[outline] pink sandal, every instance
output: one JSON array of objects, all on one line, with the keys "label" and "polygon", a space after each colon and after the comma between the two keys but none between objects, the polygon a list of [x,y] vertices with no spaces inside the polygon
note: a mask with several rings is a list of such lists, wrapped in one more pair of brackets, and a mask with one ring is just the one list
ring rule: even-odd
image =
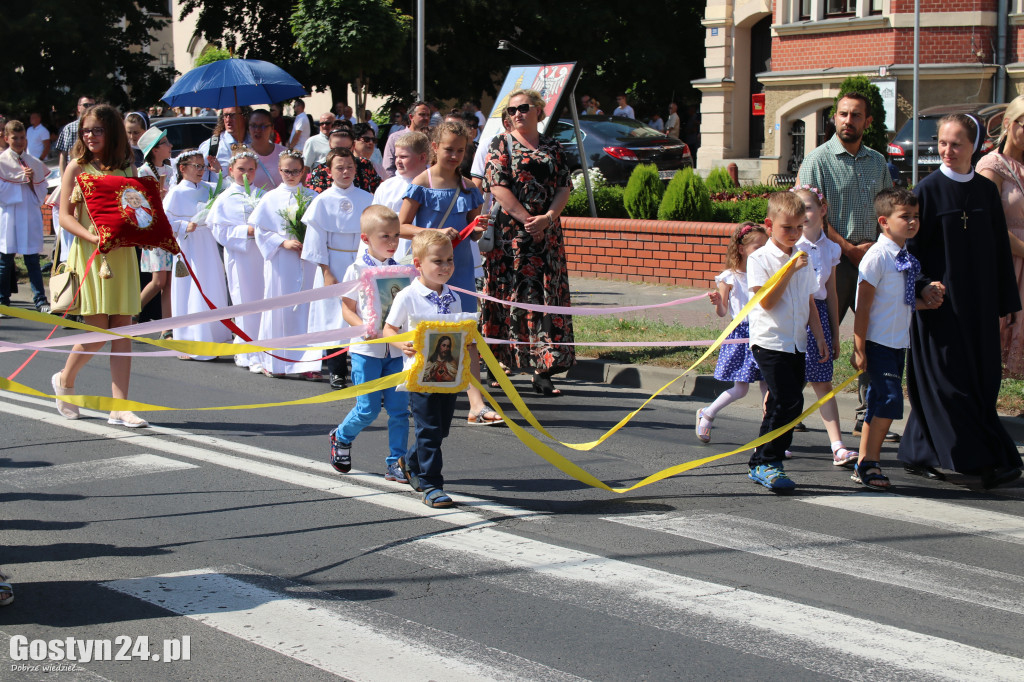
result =
[{"label": "pink sandal", "polygon": [[711,439],[712,424],[715,419],[704,416],[703,412],[703,408],[699,408],[696,413],[695,431],[698,438],[702,443],[709,443]]}]

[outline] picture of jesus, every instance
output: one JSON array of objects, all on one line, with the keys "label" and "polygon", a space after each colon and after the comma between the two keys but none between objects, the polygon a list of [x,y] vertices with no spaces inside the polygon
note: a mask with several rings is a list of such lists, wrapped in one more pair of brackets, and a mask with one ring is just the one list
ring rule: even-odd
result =
[{"label": "picture of jesus", "polygon": [[125,211],[129,220],[134,213],[135,221],[140,228],[147,228],[153,223],[153,214],[151,206],[145,196],[140,192],[133,188],[126,188],[122,195],[122,208],[127,210]]},{"label": "picture of jesus", "polygon": [[421,383],[452,383],[457,381],[459,370],[462,333],[452,333],[450,334],[432,334],[428,336],[427,347],[432,349],[425,362]]},{"label": "picture of jesus", "polygon": [[377,289],[381,311],[381,315],[380,319],[386,320],[391,308],[396,294],[411,283],[411,277],[381,277],[375,280],[375,284]]}]

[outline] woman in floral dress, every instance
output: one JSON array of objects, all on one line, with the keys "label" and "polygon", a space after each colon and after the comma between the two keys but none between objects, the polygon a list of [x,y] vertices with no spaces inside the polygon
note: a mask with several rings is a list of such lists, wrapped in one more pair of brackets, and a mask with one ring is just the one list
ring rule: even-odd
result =
[{"label": "woman in floral dress", "polygon": [[[554,139],[539,134],[538,124],[545,116],[544,101],[536,91],[516,89],[509,98],[508,114],[512,123],[512,132],[496,136],[491,144],[485,174],[484,189],[491,192],[501,208],[496,219],[497,236],[495,249],[485,255],[485,293],[500,300],[552,306],[570,306],[567,263],[559,217],[567,202],[571,187],[568,168],[562,148]],[[508,368],[533,372],[533,387],[539,393],[556,396],[562,393],[552,385],[551,375],[566,372],[575,362],[574,346],[564,344],[574,341],[571,316],[540,313],[484,300],[481,317],[484,336],[517,341],[530,341],[529,345],[496,345],[492,351]]]}]

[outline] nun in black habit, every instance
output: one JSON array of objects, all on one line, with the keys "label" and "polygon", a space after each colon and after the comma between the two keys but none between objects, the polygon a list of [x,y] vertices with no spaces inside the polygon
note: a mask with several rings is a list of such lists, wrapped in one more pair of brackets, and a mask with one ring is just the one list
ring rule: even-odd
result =
[{"label": "nun in black habit", "polygon": [[917,310],[912,322],[907,376],[911,410],[897,456],[909,472],[932,478],[943,478],[939,468],[982,477],[982,484],[988,488],[1008,483],[1020,476],[1021,459],[1014,442],[998,419],[996,406],[1002,373],[998,318],[1021,311],[1001,199],[994,184],[973,171],[970,160],[978,138],[976,119],[962,115],[951,115],[940,121],[938,147],[944,164],[913,189],[920,202],[920,229],[916,237],[908,241],[908,249],[921,263],[918,294],[929,281],[942,281],[946,294],[937,308]]}]

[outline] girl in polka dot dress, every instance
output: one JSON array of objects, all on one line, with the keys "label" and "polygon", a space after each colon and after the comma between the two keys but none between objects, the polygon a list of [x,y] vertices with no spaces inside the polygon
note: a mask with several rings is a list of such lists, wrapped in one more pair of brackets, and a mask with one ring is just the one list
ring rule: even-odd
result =
[{"label": "girl in polka dot dress", "polygon": [[[718,316],[735,315],[746,305],[750,297],[747,286],[746,267],[748,256],[766,244],[768,237],[765,227],[749,222],[745,222],[737,226],[730,240],[726,259],[727,269],[716,277],[717,290],[709,293],[710,302],[715,305]],[[734,382],[732,388],[726,390],[709,406],[698,409],[696,415],[695,429],[698,439],[704,443],[710,443],[712,424],[718,412],[731,403],[746,396],[751,382],[758,381],[763,398],[767,388],[747,343],[721,345],[714,375],[717,380]],[[728,339],[746,339],[749,335],[749,323],[745,318],[729,335]]]},{"label": "girl in polka dot dress", "polygon": [[[840,260],[841,252],[839,245],[827,238],[822,228],[828,210],[820,191],[814,187],[803,186],[791,190],[803,200],[806,210],[806,220],[802,236],[794,248],[808,253],[809,265],[813,267],[819,288],[814,295],[815,306],[819,317],[830,357],[821,360],[809,326],[806,331],[810,340],[805,357],[805,375],[818,399],[832,391],[833,365],[839,346],[838,323],[838,301],[836,292],[835,269]],[[819,412],[829,437],[835,466],[853,467],[858,458],[858,453],[845,447],[842,440],[838,408],[833,397],[822,405]]]}]

